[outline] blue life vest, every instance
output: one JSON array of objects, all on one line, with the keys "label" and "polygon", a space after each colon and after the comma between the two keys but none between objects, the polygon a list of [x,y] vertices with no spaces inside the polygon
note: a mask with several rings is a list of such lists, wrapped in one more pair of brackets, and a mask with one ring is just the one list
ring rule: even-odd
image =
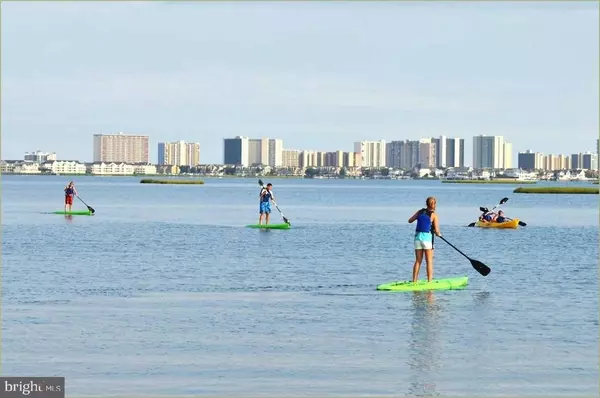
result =
[{"label": "blue life vest", "polygon": [[425,209],[421,209],[420,213],[417,218],[416,232],[431,233],[433,227],[431,217],[432,212],[431,212],[424,208]]},{"label": "blue life vest", "polygon": [[269,202],[272,196],[271,192],[265,189],[264,189],[262,190],[261,191],[261,196],[263,191],[267,191],[266,192],[263,197],[262,195],[261,197],[261,201],[264,202]]}]

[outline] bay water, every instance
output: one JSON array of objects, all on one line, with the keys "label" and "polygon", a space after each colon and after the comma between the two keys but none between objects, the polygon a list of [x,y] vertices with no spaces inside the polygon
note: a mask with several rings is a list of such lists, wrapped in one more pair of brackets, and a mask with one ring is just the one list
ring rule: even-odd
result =
[{"label": "bay water", "polygon": [[[207,178],[205,185],[141,185],[139,177],[74,177],[80,196],[97,211],[94,216],[65,216],[50,213],[63,208],[63,189],[70,176],[2,176],[2,375],[66,376],[67,396],[299,395],[481,396],[598,395],[598,195],[545,195],[513,194],[514,185],[444,184],[439,181],[262,179],[273,183],[278,204],[293,226],[288,230],[255,230],[244,225],[257,223],[259,186],[256,179]],[[430,196],[436,196],[442,235],[463,252],[493,269],[486,278],[477,273],[467,260],[440,239],[435,241],[435,278],[468,275],[470,284],[463,290],[405,293],[376,292],[377,284],[412,278],[414,227],[406,221]],[[502,207],[507,216],[521,219],[528,225],[513,231],[465,227],[478,218],[480,206],[493,207],[503,196],[510,200]],[[275,208],[272,223],[282,220]],[[86,208],[75,198],[74,209]]]}]

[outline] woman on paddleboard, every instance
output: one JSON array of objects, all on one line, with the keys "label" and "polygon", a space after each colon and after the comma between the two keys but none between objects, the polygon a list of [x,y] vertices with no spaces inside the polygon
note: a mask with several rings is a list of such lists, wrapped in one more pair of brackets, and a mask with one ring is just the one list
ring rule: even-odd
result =
[{"label": "woman on paddleboard", "polygon": [[439,220],[435,213],[436,205],[436,200],[433,196],[426,199],[426,208],[421,209],[408,219],[409,223],[417,222],[414,241],[415,255],[415,260],[413,268],[413,282],[417,282],[421,264],[425,254],[426,263],[427,279],[430,283],[433,276],[433,232],[437,237],[441,236],[439,229]]},{"label": "woman on paddleboard", "polygon": [[64,188],[65,196],[65,212],[69,212],[72,210],[73,198],[77,193],[73,180]]}]

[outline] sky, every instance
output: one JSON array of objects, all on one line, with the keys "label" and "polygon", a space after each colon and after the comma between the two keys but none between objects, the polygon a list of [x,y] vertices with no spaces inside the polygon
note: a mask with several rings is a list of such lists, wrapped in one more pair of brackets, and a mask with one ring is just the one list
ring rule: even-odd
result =
[{"label": "sky", "polygon": [[17,2],[1,3],[1,159],[22,159],[24,152],[39,150],[57,153],[58,159],[93,160],[93,134],[127,133],[150,136],[150,162],[157,162],[157,143],[184,140],[201,144],[201,163],[223,163],[223,138],[238,136],[281,138],[284,148],[328,151],[353,150],[353,142],[363,140],[398,140],[445,136],[465,138],[465,163],[472,163],[472,137],[476,135],[500,135],[513,144],[514,158],[522,150],[567,154],[595,150],[599,131],[599,2],[293,2]]}]

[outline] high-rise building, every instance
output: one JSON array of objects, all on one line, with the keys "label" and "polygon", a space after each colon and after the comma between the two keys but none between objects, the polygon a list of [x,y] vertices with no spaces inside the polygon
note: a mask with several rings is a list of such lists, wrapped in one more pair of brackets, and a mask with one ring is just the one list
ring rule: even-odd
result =
[{"label": "high-rise building", "polygon": [[165,143],[158,143],[158,164],[163,165],[171,165],[197,167],[200,163],[200,143],[188,143],[184,141],[177,141],[179,142]]},{"label": "high-rise building", "polygon": [[512,157],[513,159],[512,152],[512,143],[508,142],[505,141],[503,147],[503,163],[502,168],[507,169],[511,169],[512,167]]},{"label": "high-rise building", "polygon": [[343,155],[343,167],[350,168],[352,168],[356,166],[356,153],[354,152],[344,152]]},{"label": "high-rise building", "polygon": [[283,141],[280,139],[269,139],[269,147],[268,151],[269,155],[268,161],[268,165],[272,167],[281,167],[283,164]]},{"label": "high-rise building", "polygon": [[571,154],[570,160],[570,165],[572,169],[578,169],[582,168],[582,155],[581,153],[577,153],[575,154]]},{"label": "high-rise building", "polygon": [[43,152],[39,150],[36,151],[31,153],[27,152],[24,154],[24,160],[27,161],[37,163],[42,163],[50,161],[56,161],[57,159],[56,153],[52,153],[44,152]]},{"label": "high-rise building", "polygon": [[94,134],[93,139],[93,162],[108,162],[133,164],[138,163],[149,163],[149,153],[148,148],[149,140],[149,136],[127,135],[122,133],[109,135],[98,134]]},{"label": "high-rise building", "polygon": [[586,153],[581,154],[581,163],[582,163],[580,167],[582,169],[593,170],[597,170],[598,168],[598,155],[595,153],[586,152]]},{"label": "high-rise building", "polygon": [[300,167],[300,159],[302,151],[298,150],[285,150],[285,148],[282,152],[282,166],[285,167]]},{"label": "high-rise building", "polygon": [[402,161],[404,156],[405,146],[405,141],[392,141],[386,144],[386,167],[396,168],[402,168]]},{"label": "high-rise building", "polygon": [[433,139],[420,139],[419,142],[419,159],[418,163],[421,168],[436,168],[437,149]]},{"label": "high-rise building", "polygon": [[529,150],[525,150],[527,151],[518,153],[518,168],[526,170],[532,170],[545,169],[545,159],[543,154],[538,152],[532,152]]},{"label": "high-rise building", "polygon": [[241,136],[238,136],[232,139],[224,139],[224,164],[240,165],[244,167],[261,165],[275,167],[279,167],[283,166],[283,143],[281,139],[271,139],[267,138],[253,139]]},{"label": "high-rise building", "polygon": [[433,167],[444,168],[448,167],[448,157],[447,159],[448,151],[448,147],[449,139],[445,136],[441,136],[438,138],[431,138],[431,143],[435,144],[435,159]]},{"label": "high-rise building", "polygon": [[[448,138],[446,141],[446,163],[445,167],[460,167],[464,167],[465,163],[464,162],[464,139],[458,138]],[[439,167],[443,167],[445,166],[438,166]]]},{"label": "high-rise building", "polygon": [[223,163],[227,165],[233,165],[245,167],[249,167],[249,138],[242,136],[237,136],[234,138],[228,138],[224,139],[224,158]]},{"label": "high-rise building", "polygon": [[254,139],[250,138],[248,141],[248,155],[249,159],[248,162],[250,166],[267,165],[269,164],[269,142],[268,138]]},{"label": "high-rise building", "polygon": [[386,166],[386,147],[385,140],[381,140],[379,141],[365,141],[355,142],[354,147],[354,151],[361,154],[362,163],[362,167],[375,168],[380,168]]},{"label": "high-rise building", "polygon": [[502,169],[511,168],[512,164],[512,144],[504,141],[504,136],[486,136],[481,135],[473,137],[473,168],[478,169],[488,168],[495,169]]}]

